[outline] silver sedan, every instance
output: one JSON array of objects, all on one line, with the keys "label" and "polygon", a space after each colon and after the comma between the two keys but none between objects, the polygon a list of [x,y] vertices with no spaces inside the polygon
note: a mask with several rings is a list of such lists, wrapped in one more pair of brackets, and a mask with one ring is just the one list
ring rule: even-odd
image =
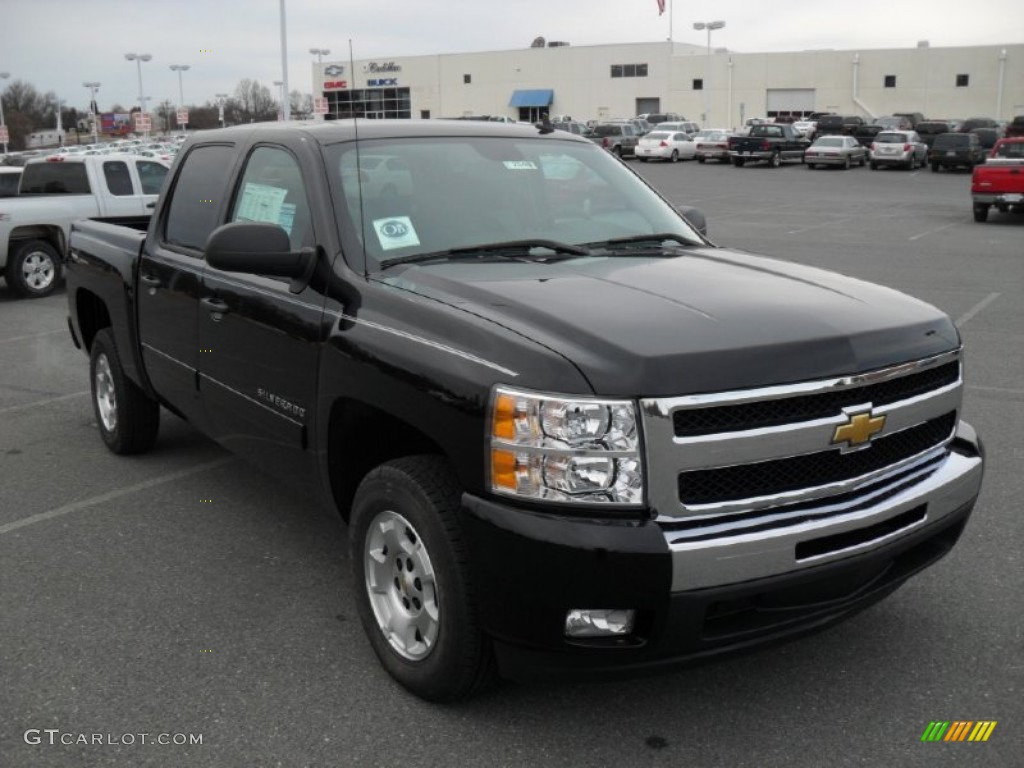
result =
[{"label": "silver sedan", "polygon": [[862,167],[867,163],[867,150],[855,138],[847,136],[824,136],[819,138],[806,150],[804,158],[808,169],[813,169],[820,165],[838,165],[848,170],[855,163]]}]

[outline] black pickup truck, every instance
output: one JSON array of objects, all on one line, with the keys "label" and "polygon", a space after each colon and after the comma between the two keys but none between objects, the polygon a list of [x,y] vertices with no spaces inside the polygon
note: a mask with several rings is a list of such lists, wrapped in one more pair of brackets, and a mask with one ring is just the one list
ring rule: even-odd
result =
[{"label": "black pickup truck", "polygon": [[590,141],[548,128],[450,121],[333,121],[320,124],[265,124],[198,133],[183,145],[147,229],[82,220],[71,231],[67,275],[70,325],[75,343],[89,355],[93,406],[103,441],[117,454],[153,448],[162,408],[340,512],[348,526],[358,609],[370,642],[386,670],[417,695],[441,702],[466,697],[499,671],[521,677],[647,669],[751,648],[830,625],[882,598],[955,546],[980,490],[983,462],[975,432],[960,419],[963,372],[958,330],[943,312],[894,291],[819,270],[714,246],[638,175]]},{"label": "black pickup truck", "polygon": [[784,161],[804,161],[804,154],[810,142],[789,124],[775,123],[751,126],[748,134],[729,136],[729,155],[734,166],[741,167],[748,162],[766,161],[771,167],[778,167]]}]

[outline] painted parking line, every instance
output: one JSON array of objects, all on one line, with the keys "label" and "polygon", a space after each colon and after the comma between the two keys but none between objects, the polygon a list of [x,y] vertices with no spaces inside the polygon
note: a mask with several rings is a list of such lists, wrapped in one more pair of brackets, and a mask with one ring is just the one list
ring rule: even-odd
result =
[{"label": "painted parking line", "polygon": [[182,479],[223,466],[235,461],[235,457],[227,457],[161,476],[129,486],[33,515],[0,526],[0,536],[25,527],[80,511],[167,483]]},{"label": "painted parking line", "polygon": [[[907,238],[911,241],[915,241],[921,238],[944,230],[962,223],[964,222],[955,221],[944,225],[918,234]],[[964,221],[968,221],[965,218]]]},{"label": "painted parking line", "polygon": [[957,327],[961,327],[968,322],[994,302],[1001,294],[998,292],[993,292],[980,301],[954,322]]},{"label": "painted parking line", "polygon": [[1008,388],[977,385],[965,385],[966,390],[971,390],[983,392],[990,392],[1002,394],[1020,395],[1024,395],[1024,389],[1018,388]]},{"label": "painted parking line", "polygon": [[0,415],[16,412],[76,398],[91,394],[89,390],[85,390],[51,398],[39,400],[24,404],[0,408]]}]

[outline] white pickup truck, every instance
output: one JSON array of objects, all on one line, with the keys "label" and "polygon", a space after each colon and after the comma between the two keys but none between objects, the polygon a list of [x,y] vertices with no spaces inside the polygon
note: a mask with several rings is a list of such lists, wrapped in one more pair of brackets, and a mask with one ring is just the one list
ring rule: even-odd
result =
[{"label": "white pickup truck", "polygon": [[79,157],[55,155],[45,159],[30,161],[24,166],[18,196],[0,199],[0,273],[13,293],[26,297],[40,297],[51,293],[59,284],[62,272],[62,259],[72,221],[84,218],[118,218],[149,215],[170,166],[158,160],[130,155],[114,155]]}]

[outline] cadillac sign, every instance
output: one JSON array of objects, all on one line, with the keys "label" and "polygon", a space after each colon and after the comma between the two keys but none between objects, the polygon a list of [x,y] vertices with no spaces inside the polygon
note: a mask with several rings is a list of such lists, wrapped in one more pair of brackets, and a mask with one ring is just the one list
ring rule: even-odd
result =
[{"label": "cadillac sign", "polygon": [[367,73],[373,74],[396,73],[401,72],[401,66],[392,61],[387,62],[371,62],[363,66],[363,71]]}]

